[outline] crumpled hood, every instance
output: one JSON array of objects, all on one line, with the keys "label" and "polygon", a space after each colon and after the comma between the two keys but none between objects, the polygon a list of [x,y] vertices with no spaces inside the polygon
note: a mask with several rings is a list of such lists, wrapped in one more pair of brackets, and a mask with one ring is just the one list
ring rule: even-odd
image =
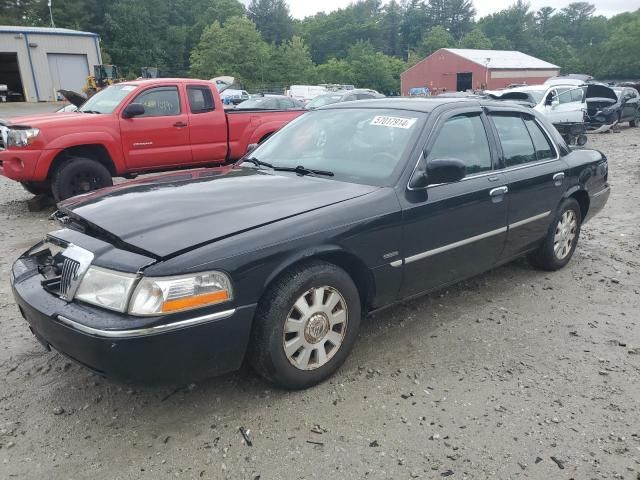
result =
[{"label": "crumpled hood", "polygon": [[586,89],[585,96],[588,102],[592,99],[600,99],[604,98],[613,100],[615,104],[618,100],[618,97],[613,89],[605,85],[599,84],[587,84]]},{"label": "crumpled hood", "polygon": [[116,237],[120,242],[159,257],[165,257],[264,225],[370,193],[379,188],[308,176],[299,176],[249,168],[219,168],[164,175],[146,180],[132,182],[69,199],[58,206],[61,213]]}]

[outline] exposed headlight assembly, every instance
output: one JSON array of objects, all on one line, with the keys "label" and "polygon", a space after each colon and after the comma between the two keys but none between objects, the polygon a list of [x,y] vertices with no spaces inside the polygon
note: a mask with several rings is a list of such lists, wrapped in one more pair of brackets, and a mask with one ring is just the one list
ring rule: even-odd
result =
[{"label": "exposed headlight assembly", "polygon": [[34,143],[41,131],[37,128],[23,128],[17,129],[10,128],[7,133],[7,146],[12,147],[25,147],[30,145]]},{"label": "exposed headlight assembly", "polygon": [[212,271],[181,276],[148,278],[142,277],[132,296],[129,307],[129,314],[141,316],[166,314],[209,306],[231,300],[233,297],[230,279],[223,272]]}]

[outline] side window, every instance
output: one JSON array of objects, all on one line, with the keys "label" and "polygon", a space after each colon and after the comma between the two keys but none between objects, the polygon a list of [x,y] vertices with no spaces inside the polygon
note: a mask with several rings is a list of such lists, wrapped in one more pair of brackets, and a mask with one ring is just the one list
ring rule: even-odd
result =
[{"label": "side window", "polygon": [[543,160],[555,158],[556,155],[555,150],[551,142],[538,123],[532,118],[525,118],[525,123],[532,139],[535,148],[537,160]]},{"label": "side window", "polygon": [[359,93],[361,94],[357,94],[356,97],[358,100],[371,99],[373,98],[373,95],[366,93]]},{"label": "side window", "polygon": [[584,95],[584,90],[580,88],[576,88],[578,89],[574,89],[570,90],[571,96],[571,101],[576,102],[582,102]]},{"label": "side window", "polygon": [[558,95],[558,99],[560,104],[563,104],[572,102],[572,90],[568,90],[563,92]]},{"label": "side window", "polygon": [[515,114],[509,115],[491,115],[498,133],[504,155],[505,167],[509,167],[536,161],[537,158],[532,141],[527,128],[520,115]]},{"label": "side window", "polygon": [[187,92],[189,103],[191,113],[196,114],[213,111],[215,107],[213,96],[210,89],[205,86],[187,86]]},{"label": "side window", "polygon": [[150,89],[140,94],[133,102],[144,105],[145,109],[145,113],[136,118],[163,116],[173,116],[181,114],[180,99],[177,87],[172,86],[168,87],[159,87]]},{"label": "side window", "polygon": [[279,108],[285,110],[293,108],[293,103],[291,100],[287,99],[279,99]]},{"label": "side window", "polygon": [[465,171],[468,175],[493,169],[489,145],[486,132],[479,113],[452,116],[444,123],[429,153],[429,159],[436,159],[455,158],[464,161],[467,167]]}]

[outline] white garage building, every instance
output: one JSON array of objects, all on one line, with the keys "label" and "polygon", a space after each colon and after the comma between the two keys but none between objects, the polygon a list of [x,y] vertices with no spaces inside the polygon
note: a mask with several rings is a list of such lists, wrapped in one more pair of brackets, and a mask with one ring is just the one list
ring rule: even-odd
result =
[{"label": "white garage building", "polygon": [[27,102],[52,101],[57,99],[56,90],[63,89],[81,92],[87,77],[93,70],[93,65],[102,64],[98,34],[59,28],[0,26],[0,84],[6,84],[14,99],[22,98]]}]

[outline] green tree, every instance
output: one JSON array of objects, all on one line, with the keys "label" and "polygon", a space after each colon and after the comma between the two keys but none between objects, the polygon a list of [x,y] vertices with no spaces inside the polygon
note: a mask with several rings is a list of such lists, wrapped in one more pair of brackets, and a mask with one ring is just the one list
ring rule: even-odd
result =
[{"label": "green tree", "polygon": [[349,49],[347,58],[354,82],[358,87],[371,88],[388,94],[398,92],[400,75],[406,67],[405,63],[399,59],[388,56],[380,52],[376,52],[373,46],[368,42],[359,41]]},{"label": "green tree", "polygon": [[471,0],[428,0],[427,7],[427,11],[431,25],[444,27],[456,40],[460,39],[463,35],[471,30],[474,22],[474,17],[476,12]]},{"label": "green tree", "polygon": [[382,23],[381,27],[382,31],[384,53],[394,56],[401,57],[403,54],[401,31],[402,24],[403,12],[401,5],[395,0],[391,0],[384,8],[384,13],[382,19]]},{"label": "green tree", "polygon": [[311,58],[308,48],[300,37],[294,36],[291,40],[280,45],[272,49],[272,51],[267,78],[268,83],[278,84],[284,86],[294,84],[307,84],[315,82],[316,77],[315,66]]},{"label": "green tree", "polygon": [[347,61],[343,59],[339,60],[335,58],[331,58],[326,63],[319,65],[316,69],[316,78],[319,83],[348,84],[354,83],[353,73],[350,66]]},{"label": "green tree", "polygon": [[265,84],[267,79],[266,74],[271,53],[271,47],[262,39],[253,22],[243,17],[232,17],[222,26],[217,21],[205,29],[199,42],[191,54],[191,73],[195,76],[201,78],[210,78],[223,75],[232,75],[247,88],[253,88],[260,84]]},{"label": "green tree", "polygon": [[274,42],[278,44],[291,38],[293,34],[293,21],[288,6],[284,0],[252,0],[248,8],[248,16],[255,24],[257,28],[262,35],[263,39],[269,43]]},{"label": "green tree", "polygon": [[454,40],[451,34],[442,26],[435,26],[427,33],[418,46],[417,53],[423,58],[428,56],[442,48],[448,48],[454,46]]},{"label": "green tree", "polygon": [[492,49],[493,45],[490,39],[488,39],[480,29],[476,27],[471,31],[463,36],[458,45],[459,48],[477,49]]},{"label": "green tree", "polygon": [[638,45],[640,45],[640,9],[632,13],[626,13],[613,17],[610,22],[614,27],[609,38],[602,47],[601,54],[596,57],[600,60],[596,65],[596,69],[595,73],[605,78],[624,78],[633,79],[638,78],[640,70],[640,57],[638,54]]}]

